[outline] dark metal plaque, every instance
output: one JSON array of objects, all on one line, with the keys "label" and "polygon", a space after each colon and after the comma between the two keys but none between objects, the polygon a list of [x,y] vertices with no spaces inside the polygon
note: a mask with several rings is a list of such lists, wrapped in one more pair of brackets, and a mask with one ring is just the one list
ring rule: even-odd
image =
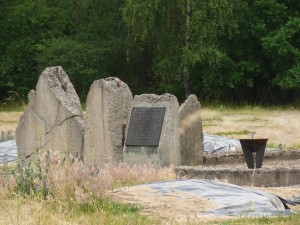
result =
[{"label": "dark metal plaque", "polygon": [[125,143],[125,145],[130,146],[158,146],[160,138],[164,117],[166,107],[132,107],[127,136]]}]

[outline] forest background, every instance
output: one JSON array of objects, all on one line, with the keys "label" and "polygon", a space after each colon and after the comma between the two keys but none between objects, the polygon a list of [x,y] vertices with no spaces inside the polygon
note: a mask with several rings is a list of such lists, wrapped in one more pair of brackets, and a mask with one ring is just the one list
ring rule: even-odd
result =
[{"label": "forest background", "polygon": [[300,0],[294,0],[8,0],[0,0],[0,102],[8,98],[12,90],[25,99],[30,89],[34,89],[39,75],[45,67],[58,65],[62,66],[69,76],[80,98],[84,101],[92,81],[110,76],[117,76],[128,84],[134,94],[151,93],[160,94],[166,92],[174,94],[182,101],[191,93],[196,94],[203,102],[224,102],[238,104],[300,104]]}]

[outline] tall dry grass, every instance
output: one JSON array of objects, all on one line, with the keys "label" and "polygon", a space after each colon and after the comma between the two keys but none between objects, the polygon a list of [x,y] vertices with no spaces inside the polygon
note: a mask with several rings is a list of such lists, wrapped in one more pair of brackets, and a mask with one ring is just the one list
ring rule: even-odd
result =
[{"label": "tall dry grass", "polygon": [[[156,168],[151,165],[137,165],[131,166],[125,163],[121,163],[113,165],[104,165],[101,169],[97,169],[85,164],[81,161],[70,157],[66,157],[58,152],[38,154],[37,161],[30,165],[31,170],[27,170],[27,163],[21,171],[21,176],[29,180],[34,177],[33,185],[28,184],[33,190],[30,192],[22,192],[19,188],[25,188],[26,185],[20,186],[20,176],[13,176],[11,171],[18,172],[18,165],[9,165],[1,171],[5,171],[0,176],[0,224],[108,224],[157,224],[157,221],[138,214],[138,207],[112,202],[106,194],[107,191],[118,187],[134,185],[156,181],[176,179],[172,168]],[[43,189],[45,185],[47,189],[47,195],[39,194]],[[35,173],[34,176],[30,173]]]},{"label": "tall dry grass", "polygon": [[[151,165],[137,165],[131,166],[125,163],[120,163],[113,165],[105,165],[100,169],[90,167],[77,159],[72,160],[72,162],[63,162],[64,159],[57,153],[53,153],[49,165],[48,172],[49,188],[56,197],[63,198],[75,198],[77,201],[81,202],[85,201],[92,197],[97,197],[103,195],[106,190],[110,190],[118,187],[134,185],[138,184],[176,178],[172,168],[155,168]],[[41,162],[45,171],[47,162],[46,157],[42,157]]]},{"label": "tall dry grass", "polygon": [[[50,195],[48,197],[52,197],[60,199],[70,199],[79,202],[84,202],[96,197],[103,196],[105,191],[124,186],[128,186],[157,181],[175,179],[175,174],[172,167],[164,168],[156,168],[151,165],[135,165],[131,166],[123,162],[116,164],[105,165],[100,169],[95,168],[85,164],[81,161],[70,157],[66,157],[58,152],[52,152],[48,153],[44,153],[38,156],[38,164],[36,165],[32,164],[34,173],[42,173],[35,177],[36,186],[46,185]],[[5,176],[0,176],[0,183],[2,191],[5,190],[9,191],[14,190],[17,181],[15,177],[11,175],[7,179],[7,175]],[[37,177],[44,177],[46,184],[41,184]]]}]

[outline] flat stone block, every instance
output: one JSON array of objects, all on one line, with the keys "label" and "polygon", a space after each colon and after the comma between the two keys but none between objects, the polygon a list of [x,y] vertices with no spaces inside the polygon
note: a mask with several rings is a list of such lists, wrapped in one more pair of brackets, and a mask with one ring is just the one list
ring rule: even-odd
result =
[{"label": "flat stone block", "polygon": [[[125,145],[123,151],[123,158],[125,163],[132,164],[141,164],[150,163],[159,167],[161,166],[180,165],[180,154],[179,143],[178,128],[179,116],[178,118],[179,110],[179,104],[176,97],[170,94],[159,95],[149,94],[135,96],[132,105],[131,116],[132,120],[128,123],[134,123],[135,116],[133,115],[136,108],[143,108],[145,112],[149,111],[156,112],[150,118],[144,117],[143,121],[139,122],[141,127],[139,132],[152,133],[151,129],[156,130],[156,141],[159,136],[159,143],[151,144],[144,142],[147,138],[141,141],[136,141],[132,143],[131,140],[132,131],[126,131],[127,140],[129,145]],[[160,136],[159,133],[161,119],[163,121]],[[165,110],[164,116],[162,116],[163,112]],[[139,144],[135,146],[130,144]]]}]

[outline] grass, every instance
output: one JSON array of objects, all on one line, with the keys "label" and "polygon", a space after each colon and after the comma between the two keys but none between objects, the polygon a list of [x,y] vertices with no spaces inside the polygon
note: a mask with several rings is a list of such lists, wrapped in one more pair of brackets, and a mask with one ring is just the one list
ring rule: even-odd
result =
[{"label": "grass", "polygon": [[216,224],[227,225],[238,225],[242,224],[249,225],[264,225],[268,224],[273,225],[295,225],[300,224],[300,214],[296,214],[298,215],[287,216],[273,217],[252,218],[246,218],[232,219],[224,221],[218,223]]},{"label": "grass", "polygon": [[267,108],[246,106],[244,107],[226,107],[224,106],[220,108],[216,107],[210,108],[202,107],[201,111],[201,115],[203,123],[203,129],[204,133],[215,134],[237,139],[244,138],[252,138],[252,133],[254,133],[254,138],[269,138],[267,145],[271,146],[278,146],[280,143],[284,148],[291,149],[300,149],[300,110],[290,107],[280,107],[276,108],[270,107]]},{"label": "grass", "polygon": [[159,220],[144,216],[140,214],[141,208],[136,205],[119,203],[110,199],[106,194],[107,191],[112,190],[117,187],[133,185],[169,179],[175,179],[175,175],[172,168],[155,168],[150,165],[132,166],[122,163],[115,165],[107,165],[100,169],[92,168],[76,159],[68,158],[55,151],[54,153],[39,153],[37,159],[30,164],[23,163],[20,159],[17,163],[2,166],[2,174],[0,174],[0,224],[160,224]]},{"label": "grass", "polygon": [[300,111],[299,109],[284,107],[274,108],[272,107],[266,108],[254,106],[234,107],[219,106],[221,107],[202,107],[201,111],[195,113],[184,120],[181,125],[180,129],[180,133],[182,133],[197,120],[201,117],[202,119],[203,132],[209,134],[215,134],[235,139],[256,138],[265,138],[269,139],[267,143],[270,146],[274,146],[278,147],[280,145],[287,149],[300,149]]},{"label": "grass", "polygon": [[80,203],[72,201],[62,200],[54,198],[46,200],[33,198],[24,198],[19,196],[7,197],[3,199],[3,195],[0,206],[0,224],[43,224],[138,224],[155,224],[160,222],[156,220],[142,215],[140,215],[140,210],[137,206],[126,204],[117,203],[107,199],[98,198],[93,200],[88,203]]},{"label": "grass", "polygon": [[[91,168],[76,160],[70,160],[68,164],[60,155],[54,152],[51,157],[50,165],[46,174],[47,159],[42,155],[40,161],[43,173],[47,182],[49,193],[45,198],[38,194],[41,186],[38,179],[33,179],[37,193],[31,192],[24,194],[15,190],[16,181],[12,177],[8,181],[0,174],[0,224],[161,224],[162,220],[142,215],[143,209],[136,205],[119,203],[105,196],[106,191],[116,188],[155,181],[175,179],[172,168],[156,169],[148,165],[131,167],[125,164],[121,164],[113,166],[107,166],[97,173]],[[286,107],[278,108],[267,108],[246,106],[242,108],[223,106],[221,107],[203,107],[200,114],[195,116],[191,123],[201,116],[205,133],[216,134],[234,138],[250,138],[254,131],[257,138],[269,137],[268,145],[276,147],[280,142],[286,148],[300,149],[300,110]],[[224,225],[239,224],[300,224],[300,215],[282,216],[284,217],[242,218],[199,222],[198,224],[220,224]],[[15,130],[23,107],[0,106],[0,131]],[[0,173],[15,170],[16,164],[10,164],[6,170],[0,167]],[[189,126],[190,122],[186,120],[184,125]],[[9,190],[6,186],[9,181]]]},{"label": "grass", "polygon": [[222,136],[233,135],[246,135],[251,134],[254,132],[247,130],[243,130],[239,131],[234,131],[222,132],[218,132],[214,133],[214,134]]},{"label": "grass", "polygon": [[[300,149],[300,136],[298,135],[300,132],[300,110],[292,107],[283,106],[281,107],[270,107],[264,108],[260,106],[242,106],[244,107],[226,106],[215,107],[207,107],[203,106],[199,115],[192,119],[190,123],[193,123],[194,119],[198,119],[201,115],[204,133],[215,134],[237,139],[242,138],[252,138],[252,132],[255,132],[254,138],[268,138],[269,140],[267,144],[270,146],[277,146],[280,144],[288,149]],[[1,108],[5,111],[0,111],[0,131],[4,131],[13,130],[13,137],[19,118],[23,111],[15,111],[15,109],[25,108],[21,105],[11,109],[14,110],[9,112],[10,108]],[[185,121],[185,126],[190,125],[189,121]]]},{"label": "grass", "polygon": [[[56,152],[47,157],[47,154],[41,154],[39,160],[33,164],[34,172],[37,176],[29,182],[31,188],[39,187],[40,183],[37,177],[45,177],[49,191],[47,196],[39,194],[39,188],[34,191],[24,192],[16,190],[16,185],[19,176],[10,176],[9,181],[0,176],[0,224],[111,224],[160,224],[165,223],[159,218],[151,217],[142,215],[143,210],[140,206],[132,204],[126,204],[114,201],[106,193],[107,190],[112,190],[117,187],[129,186],[153,181],[168,180],[172,180],[176,178],[172,168],[155,168],[149,165],[137,166],[130,166],[126,164],[112,165],[108,165],[96,172],[91,168],[77,160],[65,160],[63,156]],[[198,223],[187,223],[190,224],[254,224],[299,224],[300,215],[292,215],[292,216],[253,218],[221,219],[215,220],[202,221]],[[16,170],[17,165],[11,164],[7,168],[9,174]],[[30,178],[32,173],[21,173],[22,178]],[[179,224],[174,221],[169,224]]]}]

